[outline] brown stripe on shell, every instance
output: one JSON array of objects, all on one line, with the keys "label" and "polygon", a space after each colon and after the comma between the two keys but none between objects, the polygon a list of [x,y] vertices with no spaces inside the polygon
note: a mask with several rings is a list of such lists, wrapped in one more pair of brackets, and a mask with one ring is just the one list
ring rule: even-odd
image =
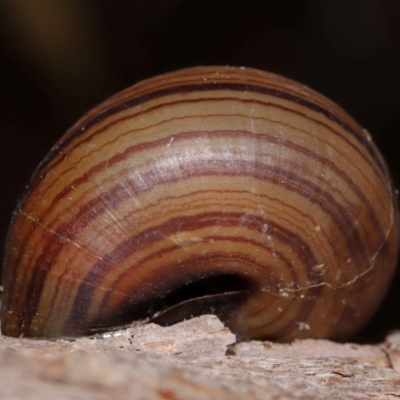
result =
[{"label": "brown stripe on shell", "polygon": [[[302,86],[297,84],[296,90],[293,90],[293,82],[284,78],[270,74],[270,78],[281,79],[283,84],[266,86],[266,79],[255,81],[250,79],[251,73],[258,75],[258,70],[246,69],[239,75],[241,80],[246,76],[245,83],[235,81],[232,78],[221,82],[219,76],[214,74],[215,70],[219,73],[220,67],[216,68],[202,68],[201,75],[204,82],[173,86],[168,85],[159,89],[158,85],[153,86],[156,79],[145,81],[151,89],[143,94],[137,95],[137,93],[130,94],[128,90],[121,92],[134,96],[123,101],[101,110],[101,106],[97,107],[100,111],[94,116],[90,113],[91,119],[83,118],[83,123],[76,124],[54,147],[38,168],[37,172],[45,168],[46,164],[52,160],[61,151],[84,132],[113,115],[158,98],[180,93],[220,91],[238,91],[259,93],[293,102],[323,115],[329,120],[335,123],[352,135],[364,146],[387,176],[387,167],[368,136],[345,114],[340,117],[338,111],[342,111],[339,107],[322,96],[305,87],[301,88],[316,95],[313,101],[308,94],[298,90]],[[236,68],[227,67],[224,72],[233,75],[237,73]],[[161,75],[162,81],[167,81],[167,77],[174,76],[174,73]],[[182,77],[181,70],[177,76]],[[334,108],[333,112],[326,107]],[[342,118],[347,116],[347,122]],[[322,98],[325,102],[317,101]],[[134,85],[134,89],[141,85]],[[117,94],[114,98],[120,98]],[[203,77],[208,75],[208,79]]]},{"label": "brown stripe on shell", "polygon": [[[71,131],[65,138],[56,145],[44,160],[38,169],[38,171],[45,169],[47,164],[53,160],[59,153],[84,132],[90,129],[111,116],[154,99],[175,94],[182,94],[194,92],[223,91],[251,92],[258,93],[286,100],[295,103],[315,112],[323,114],[329,120],[335,123],[357,139],[368,152],[383,172],[387,175],[387,169],[382,159],[378,154],[372,143],[365,134],[353,128],[347,123],[339,118],[328,110],[310,101],[286,92],[264,87],[252,85],[236,83],[209,83],[203,84],[171,87],[144,95],[124,102],[106,110],[100,114]],[[216,99],[211,100],[216,101]]]},{"label": "brown stripe on shell", "polygon": [[[181,218],[174,220],[169,220],[161,226],[153,227],[149,228],[146,232],[140,232],[137,236],[129,238],[111,253],[105,257],[108,259],[100,261],[90,269],[90,273],[84,279],[80,285],[78,296],[75,298],[86,298],[85,304],[90,304],[91,293],[104,277],[107,273],[114,263],[123,262],[128,255],[133,253],[140,247],[144,247],[148,245],[153,241],[162,240],[160,232],[170,234],[176,233],[173,228],[179,226],[182,231],[189,232],[209,226],[233,227],[237,226],[240,220],[242,226],[249,230],[259,230],[259,227],[266,223],[274,229],[276,239],[286,244],[291,244],[293,249],[306,267],[308,269],[317,263],[306,243],[297,235],[270,221],[254,217],[241,221],[243,215],[238,213],[232,214],[209,213],[201,215],[197,214],[191,217]],[[211,240],[241,241],[256,244],[255,242],[248,239],[239,237],[229,238],[224,238],[212,237]],[[133,271],[126,272],[119,277],[115,284],[136,269],[142,266],[139,264],[131,267]],[[283,260],[288,268],[290,264],[285,258],[283,254],[282,256],[276,255]],[[100,307],[100,314],[107,301],[106,296]],[[272,252],[272,249],[267,246],[260,244],[257,245]],[[162,255],[158,253],[152,255],[148,258],[156,258]],[[171,251],[177,245],[162,251]],[[73,308],[78,310],[79,306],[75,303]],[[72,311],[70,316],[77,314]],[[295,282],[297,277],[293,276]]]},{"label": "brown stripe on shell", "polygon": [[[91,291],[87,284],[90,281],[94,288],[100,284],[96,279],[101,279],[107,268],[112,268],[113,264],[116,263],[123,262],[122,258],[116,260],[111,254],[109,259],[113,262],[101,262],[95,266],[91,268],[91,274],[86,277],[82,284],[77,297],[80,303],[84,297],[88,300],[84,303],[88,304],[91,302],[89,300]],[[133,244],[136,243],[136,244],[141,242],[140,238],[144,238],[148,234],[150,238],[150,233],[142,233],[136,237],[127,240],[133,243],[128,247],[125,242],[121,246],[128,249],[132,252],[136,250]],[[82,311],[82,306],[79,305],[77,299],[74,307],[76,310],[71,312],[71,317],[78,314],[77,310],[79,309]],[[342,225],[338,221],[339,227],[342,231],[346,231],[352,222],[348,220],[347,225]],[[310,270],[312,266],[316,264],[315,258],[310,264],[310,262],[304,263],[307,265],[306,269]],[[358,239],[358,244],[352,245],[352,243],[349,243],[349,248],[357,248],[362,245]],[[346,215],[345,210],[339,209],[341,210],[335,215],[345,217]],[[114,251],[119,257],[125,257],[119,248]],[[327,204],[335,204],[335,202],[331,199],[327,200]],[[364,265],[367,261],[366,257],[359,261]],[[311,284],[317,284],[317,282],[313,282],[312,276],[309,280]],[[263,223],[271,224],[271,221],[264,221]],[[67,324],[71,323],[72,327],[73,325],[72,320],[69,320]],[[278,173],[279,176],[283,176],[286,174]],[[306,187],[308,185],[302,185],[302,187]],[[294,249],[298,248],[298,246],[294,246]],[[100,269],[100,264],[104,266]],[[183,180],[186,178],[182,177],[180,178]],[[333,215],[332,214],[332,219],[335,219]],[[311,198],[314,196],[306,196]],[[321,195],[322,198],[326,196]],[[120,200],[121,198],[119,195],[118,197]],[[324,210],[328,213],[330,211]],[[148,238],[146,242],[150,240]],[[186,228],[185,231],[189,229]]]},{"label": "brown stripe on shell", "polygon": [[[125,152],[115,156],[111,159],[102,162],[94,167],[84,175],[74,181],[54,198],[51,204],[48,205],[45,213],[41,214],[38,218],[42,220],[47,218],[47,215],[50,214],[55,204],[59,203],[62,199],[68,196],[69,192],[83,183],[93,179],[93,175],[100,172],[104,167],[105,164],[112,165],[142,150],[164,146],[170,139],[162,139],[149,143],[144,143],[129,149]],[[368,210],[368,214],[374,225],[374,229],[378,232],[379,236],[384,236],[376,216],[367,200],[360,190],[345,173],[327,159],[325,159],[301,146],[294,144],[290,141],[286,141],[285,146],[303,154],[315,161],[324,164],[327,168],[331,169],[344,180],[351,190],[356,194],[360,201]],[[211,137],[213,136],[232,137],[247,137],[251,138],[252,134],[248,132],[192,132],[188,133],[181,133],[175,136],[175,141],[191,139],[193,140],[199,136],[203,136],[207,134]],[[74,218],[79,221],[79,215],[86,210],[96,210],[92,213],[99,217],[101,213],[101,209],[97,209],[93,202],[89,204],[85,204],[79,214]],[[256,140],[267,141],[271,143],[279,143],[275,138],[265,134]],[[60,238],[69,236],[61,229],[59,234]],[[118,198],[120,194],[117,195],[113,193],[107,196],[110,197],[115,196]],[[135,191],[135,195],[140,195],[141,191],[139,189]],[[346,204],[346,196],[342,195],[342,201]],[[288,176],[289,172],[286,173],[282,172],[282,176]],[[74,228],[78,232],[82,227]],[[71,226],[69,220],[65,225]],[[290,164],[290,160],[285,162]],[[97,198],[97,203],[101,205]],[[29,240],[27,236],[24,240]],[[106,196],[103,192],[102,197]],[[121,196],[120,201],[124,200]]]},{"label": "brown stripe on shell", "polygon": [[[272,176],[290,178],[289,182],[294,182],[291,186],[285,185],[288,189],[308,198],[318,203],[325,213],[331,215],[332,221],[337,224],[340,230],[345,232],[351,229],[351,220],[345,215],[347,214],[341,205],[337,204],[329,193],[324,193],[316,186],[310,182],[306,182],[289,171],[275,171],[277,168],[256,165],[246,166],[242,163],[240,171],[241,176],[249,175],[257,177],[261,180],[269,180],[276,183],[280,182]],[[73,221],[67,221],[60,226],[55,236],[49,237],[49,244],[44,246],[46,254],[51,254],[53,258],[57,258],[59,252],[64,245],[59,241],[60,236],[71,241],[75,240],[73,232],[79,232],[95,218],[101,218],[102,199],[96,198],[91,202],[83,205]],[[20,324],[28,328],[33,317],[37,312],[37,305],[33,300],[39,300],[46,274],[51,268],[51,262],[47,261],[47,257],[43,256],[36,263],[27,293],[27,297],[33,299],[29,304],[29,309],[23,308],[20,317]],[[118,188],[114,187],[108,195],[103,193],[102,197],[107,196],[113,203],[113,207],[117,208],[120,201],[128,200],[128,193],[124,191],[124,183]],[[92,292],[85,285],[86,280],[90,281],[93,289],[98,285],[94,276],[90,275],[80,284],[84,289],[78,292],[76,304],[87,298],[87,305]],[[349,251],[353,248],[362,249],[362,245],[355,231],[354,243],[348,243]],[[109,257],[112,262],[102,261],[103,268],[111,267],[116,263],[123,261],[110,255]],[[159,177],[161,182],[153,183],[154,186],[165,182],[173,183],[173,179],[167,179],[170,175],[164,170],[165,176]],[[197,167],[193,165],[187,176],[179,176],[180,181],[192,178]],[[127,239],[140,244],[147,233],[142,233],[136,237]],[[95,275],[105,273],[95,264],[91,269]],[[314,258],[311,263],[305,263],[307,270],[317,263]],[[360,262],[363,265],[368,261],[366,255],[362,254]],[[319,195],[311,195],[304,190],[309,189]],[[85,314],[82,305],[75,305],[74,309],[79,308]],[[268,168],[272,177],[265,179]],[[222,168],[223,175],[228,176],[226,168]],[[200,168],[198,175],[207,175]],[[136,251],[132,243],[129,247],[131,251]],[[115,253],[120,256],[121,250],[116,248]],[[137,194],[142,194],[140,188],[137,188]],[[253,171],[261,170],[260,176]],[[218,172],[212,171],[213,175],[217,176]],[[76,311],[72,311],[71,315],[77,315]],[[270,221],[263,221],[269,225]],[[207,170],[207,165],[202,166]],[[126,246],[123,242],[120,246]],[[312,285],[312,279],[308,279]],[[331,208],[336,209],[334,213]],[[298,187],[304,191],[299,191]],[[298,247],[294,246],[294,251]]]},{"label": "brown stripe on shell", "polygon": [[[86,207],[86,208],[93,209],[94,208],[93,205],[90,205],[90,207]],[[64,233],[60,233],[59,236],[64,236]]]},{"label": "brown stripe on shell", "polygon": [[[361,191],[352,182],[350,178],[345,175],[343,171],[336,167],[333,163],[326,159],[323,160],[321,157],[300,146],[293,144],[289,141],[285,141],[285,146],[294,148],[298,151],[303,153],[319,162],[329,164],[329,168],[335,169],[335,173],[337,173],[348,183],[352,190],[357,192],[357,195],[364,204],[368,205]],[[116,162],[118,162],[123,158],[137,151],[144,147],[152,147],[161,145],[166,142],[165,138],[152,143],[145,143],[129,150],[124,156],[124,157],[120,156],[113,157],[113,159],[104,161],[90,171],[85,174],[84,181],[87,181],[87,177],[101,170],[105,164],[111,165]],[[73,182],[71,186],[66,188],[56,196],[52,203],[57,202],[68,194],[68,192],[72,190],[71,188],[76,188],[82,180],[82,178]],[[379,229],[379,225],[376,217],[369,207],[370,215],[374,221],[376,229]],[[197,133],[192,133],[175,135],[175,140],[179,140],[181,136],[184,140],[187,135],[197,135]],[[46,213],[41,215],[40,218],[46,218],[46,214],[51,212],[52,206],[50,205],[47,209]],[[263,140],[267,139],[271,142],[274,142],[274,138],[264,134]],[[242,136],[247,135],[252,135],[248,132],[239,132],[238,134]],[[230,136],[236,133],[227,132],[226,134]],[[363,170],[359,170],[359,174],[363,174]],[[32,191],[35,186],[36,185],[32,184]],[[217,134],[217,133],[213,131],[212,135]],[[224,134],[223,132],[218,134]],[[60,178],[62,178],[61,174]]]},{"label": "brown stripe on shell", "polygon": [[[86,208],[93,209],[93,205],[92,205],[89,207]],[[63,236],[65,235],[62,233],[58,235]]]},{"label": "brown stripe on shell", "polygon": [[[246,100],[242,99],[238,100],[232,97],[220,97],[216,98],[204,98],[193,100],[177,101],[164,103],[139,112],[134,115],[130,114],[113,121],[102,128],[92,132],[91,134],[83,137],[82,133],[88,130],[82,127],[77,133],[81,133],[74,138],[79,140],[74,140],[73,146],[68,146],[68,140],[63,141],[53,149],[53,154],[49,153],[47,164],[42,165],[42,168],[39,168],[36,175],[46,173],[46,170],[53,168],[63,160],[56,156],[60,154],[64,154],[63,149],[67,147],[70,154],[75,148],[91,141],[95,136],[108,131],[115,125],[124,121],[139,117],[164,107],[168,107],[179,104],[183,104],[207,102],[230,101],[238,101],[242,103],[249,103],[260,104],[267,107],[277,108],[300,116],[324,127],[330,130],[333,134],[337,135],[349,146],[363,158],[367,163],[370,160],[362,153],[361,149],[353,144],[347,137],[336,130],[330,127],[325,123],[304,113],[277,104],[255,100]],[[382,167],[381,172],[383,172],[382,181],[387,177],[387,170]],[[379,174],[378,170],[375,166],[375,164],[371,164],[375,174]],[[35,185],[33,181],[29,190],[34,190]],[[375,156],[379,158],[379,154],[375,151]],[[366,142],[371,143],[367,138]]]},{"label": "brown stripe on shell", "polygon": [[[398,233],[396,207],[386,166],[370,139],[345,112],[322,96],[283,78],[253,70],[214,67],[189,69],[145,81],[115,96],[81,119],[55,146],[38,169],[15,214],[13,225],[22,229],[20,233],[10,232],[7,269],[3,277],[6,287],[3,299],[2,322],[8,334],[34,336],[78,335],[110,327],[110,316],[125,313],[130,303],[139,304],[152,296],[156,299],[170,291],[207,276],[227,273],[242,276],[253,292],[227,322],[241,336],[288,340],[294,337],[345,337],[364,323],[379,302],[393,272]],[[364,302],[367,310],[362,312],[352,309]],[[205,126],[191,126],[201,118]],[[125,238],[118,239],[123,230],[127,230]],[[374,290],[366,286],[376,280]],[[152,119],[141,126],[141,119]]]}]

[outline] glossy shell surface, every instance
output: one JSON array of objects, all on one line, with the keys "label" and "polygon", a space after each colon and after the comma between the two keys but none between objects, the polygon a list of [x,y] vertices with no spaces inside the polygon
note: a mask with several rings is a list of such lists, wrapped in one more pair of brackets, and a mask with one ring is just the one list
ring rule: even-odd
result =
[{"label": "glossy shell surface", "polygon": [[55,145],[36,171],[14,214],[6,249],[2,280],[3,290],[1,317],[3,335],[41,338],[72,337],[101,332],[162,311],[164,299],[195,283],[216,278],[218,293],[225,293],[224,281],[238,280],[245,297],[226,315],[226,324],[241,337],[282,340],[305,337],[347,338],[364,324],[381,302],[394,272],[398,247],[398,219],[396,201],[386,164],[367,133],[338,106],[323,96],[295,82],[273,74],[252,69],[228,67],[197,67],[174,72],[143,81],[115,95],[85,115]]}]

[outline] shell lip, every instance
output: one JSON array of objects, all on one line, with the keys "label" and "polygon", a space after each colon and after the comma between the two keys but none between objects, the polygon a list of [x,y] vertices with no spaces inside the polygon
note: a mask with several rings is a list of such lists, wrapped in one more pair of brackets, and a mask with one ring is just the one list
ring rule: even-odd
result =
[{"label": "shell lip", "polygon": [[180,303],[167,308],[157,313],[149,319],[148,323],[155,323],[162,326],[167,326],[202,315],[209,314],[214,314],[225,323],[229,324],[230,317],[245,300],[249,293],[249,290],[238,290],[236,291],[207,295],[186,300]]}]

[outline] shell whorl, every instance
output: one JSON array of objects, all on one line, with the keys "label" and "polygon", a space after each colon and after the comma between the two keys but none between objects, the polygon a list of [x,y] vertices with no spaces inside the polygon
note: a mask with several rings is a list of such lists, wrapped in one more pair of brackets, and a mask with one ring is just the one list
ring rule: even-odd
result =
[{"label": "shell whorl", "polygon": [[84,116],[56,144],[38,168],[13,217],[3,269],[2,330],[5,335],[35,337],[70,337],[99,332],[127,323],[146,308],[189,284],[220,275],[219,285],[233,275],[245,283],[246,297],[227,316],[226,323],[241,337],[289,340],[295,337],[326,337],[340,339],[347,337],[363,325],[380,303],[393,275],[398,247],[398,220],[396,200],[386,165],[368,134],[339,107],[318,93],[280,76],[251,69],[228,67],[197,67],[174,72],[143,81],[115,95]]}]

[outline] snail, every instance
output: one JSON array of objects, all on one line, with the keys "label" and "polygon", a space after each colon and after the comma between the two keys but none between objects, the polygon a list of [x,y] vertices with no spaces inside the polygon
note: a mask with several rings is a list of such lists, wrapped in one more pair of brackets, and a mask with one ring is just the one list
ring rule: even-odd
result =
[{"label": "snail", "polygon": [[14,213],[7,241],[2,278],[3,287],[1,317],[2,334],[10,336],[40,338],[71,338],[99,333],[128,326],[134,321],[152,321],[167,324],[202,313],[216,313],[239,338],[289,341],[298,338],[325,338],[345,340],[363,326],[380,304],[395,270],[399,238],[397,199],[386,164],[367,131],[363,129],[341,108],[320,94],[296,82],[274,74],[248,68],[216,67],[189,68],[147,79],[111,97],[81,118],[54,146],[36,170]]}]

